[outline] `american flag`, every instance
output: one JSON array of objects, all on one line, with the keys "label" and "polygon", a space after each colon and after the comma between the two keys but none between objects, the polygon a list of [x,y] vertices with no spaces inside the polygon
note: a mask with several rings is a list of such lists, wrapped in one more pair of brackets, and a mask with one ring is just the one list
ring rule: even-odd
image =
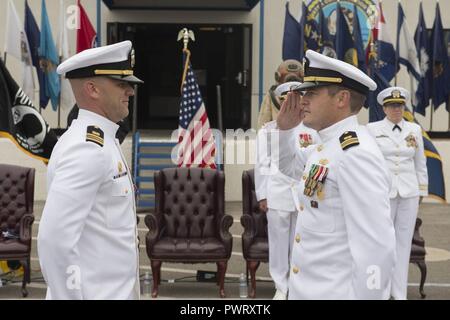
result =
[{"label": "american flag", "polygon": [[210,168],[215,169],[216,165],[214,160],[215,154],[215,144],[205,107],[190,61],[190,52],[185,49],[185,64],[181,92],[181,96],[178,138],[178,167],[193,167]]}]

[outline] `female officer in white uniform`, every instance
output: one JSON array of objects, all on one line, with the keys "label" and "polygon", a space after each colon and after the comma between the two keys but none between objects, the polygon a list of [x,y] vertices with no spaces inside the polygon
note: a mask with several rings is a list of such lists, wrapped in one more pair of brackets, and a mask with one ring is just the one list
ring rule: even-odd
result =
[{"label": "female officer in white uniform", "polygon": [[396,238],[397,261],[394,269],[392,281],[391,296],[397,300],[406,299],[407,291],[408,271],[411,245],[419,204],[419,197],[428,196],[428,177],[422,136],[420,126],[414,123],[403,120],[403,112],[410,95],[406,89],[399,87],[390,87],[380,92],[377,97],[378,103],[383,106],[386,117],[380,121],[367,124],[369,131],[375,139],[385,159],[391,173],[392,181],[390,196],[391,213],[395,228]]}]

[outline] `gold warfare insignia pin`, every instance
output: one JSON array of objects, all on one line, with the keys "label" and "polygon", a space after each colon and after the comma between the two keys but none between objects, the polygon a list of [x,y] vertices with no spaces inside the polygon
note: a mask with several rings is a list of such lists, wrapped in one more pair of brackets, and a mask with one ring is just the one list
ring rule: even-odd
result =
[{"label": "gold warfare insignia pin", "polygon": [[329,160],[327,159],[321,159],[319,162],[319,164],[324,165],[324,166],[328,164],[329,162]]},{"label": "gold warfare insignia pin", "polygon": [[122,173],[123,167],[122,163],[119,161],[118,164],[118,172],[121,173]]},{"label": "gold warfare insignia pin", "polygon": [[412,147],[417,148],[418,146],[417,142],[414,135],[413,134],[409,134],[405,139],[407,143],[407,147]]}]

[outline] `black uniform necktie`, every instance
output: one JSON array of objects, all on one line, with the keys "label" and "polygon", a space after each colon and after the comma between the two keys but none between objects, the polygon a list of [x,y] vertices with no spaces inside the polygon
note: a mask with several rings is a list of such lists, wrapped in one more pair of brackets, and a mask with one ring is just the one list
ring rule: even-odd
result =
[{"label": "black uniform necktie", "polygon": [[395,129],[397,129],[401,132],[402,131],[401,127],[396,124],[393,128],[392,130],[395,131]]}]

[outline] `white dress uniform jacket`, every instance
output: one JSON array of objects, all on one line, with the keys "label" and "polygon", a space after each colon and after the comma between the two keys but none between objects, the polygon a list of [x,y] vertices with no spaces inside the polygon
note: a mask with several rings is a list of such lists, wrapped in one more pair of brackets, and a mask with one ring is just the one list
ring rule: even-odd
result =
[{"label": "white dress uniform jacket", "polygon": [[368,130],[375,139],[386,160],[389,169],[392,174],[392,183],[390,191],[390,199],[394,198],[398,195],[404,198],[419,196],[428,196],[428,176],[422,134],[420,126],[414,123],[403,120],[398,124],[401,129],[400,133],[397,129],[393,131],[394,124],[386,118],[383,120],[367,124]]},{"label": "white dress uniform jacket", "polygon": [[[268,123],[258,131],[257,140],[257,154],[258,158],[255,165],[255,190],[258,201],[266,199],[269,208],[278,210],[289,211],[295,211],[296,209],[293,198],[292,189],[298,182],[303,172],[303,168],[296,168],[295,178],[283,174],[278,168],[279,158],[278,146],[279,142],[279,130],[276,129],[276,120]],[[316,131],[307,127],[302,123],[292,130],[295,141],[296,148],[305,148],[310,145],[318,143],[319,137]]]},{"label": "white dress uniform jacket", "polygon": [[[130,171],[115,136],[118,125],[95,113],[80,109],[79,117],[59,140],[54,149],[48,167],[48,195],[40,224],[38,238],[38,251],[42,272],[48,286],[47,299],[139,299],[138,255],[134,190]],[[95,131],[94,137],[86,134]],[[104,134],[103,140],[100,133]]]},{"label": "white dress uniform jacket", "polygon": [[[280,131],[280,170],[294,178],[296,171],[306,165],[298,194],[298,208],[299,212],[291,262],[291,272],[289,278],[289,299],[388,299],[390,291],[390,280],[395,260],[395,238],[393,224],[390,217],[389,194],[390,179],[383,157],[376,144],[365,127],[359,125],[354,115],[318,132],[323,144],[301,149],[295,148],[292,130]],[[328,174],[319,197],[317,193],[310,196],[304,194],[305,184],[313,164],[328,167]]]}]

